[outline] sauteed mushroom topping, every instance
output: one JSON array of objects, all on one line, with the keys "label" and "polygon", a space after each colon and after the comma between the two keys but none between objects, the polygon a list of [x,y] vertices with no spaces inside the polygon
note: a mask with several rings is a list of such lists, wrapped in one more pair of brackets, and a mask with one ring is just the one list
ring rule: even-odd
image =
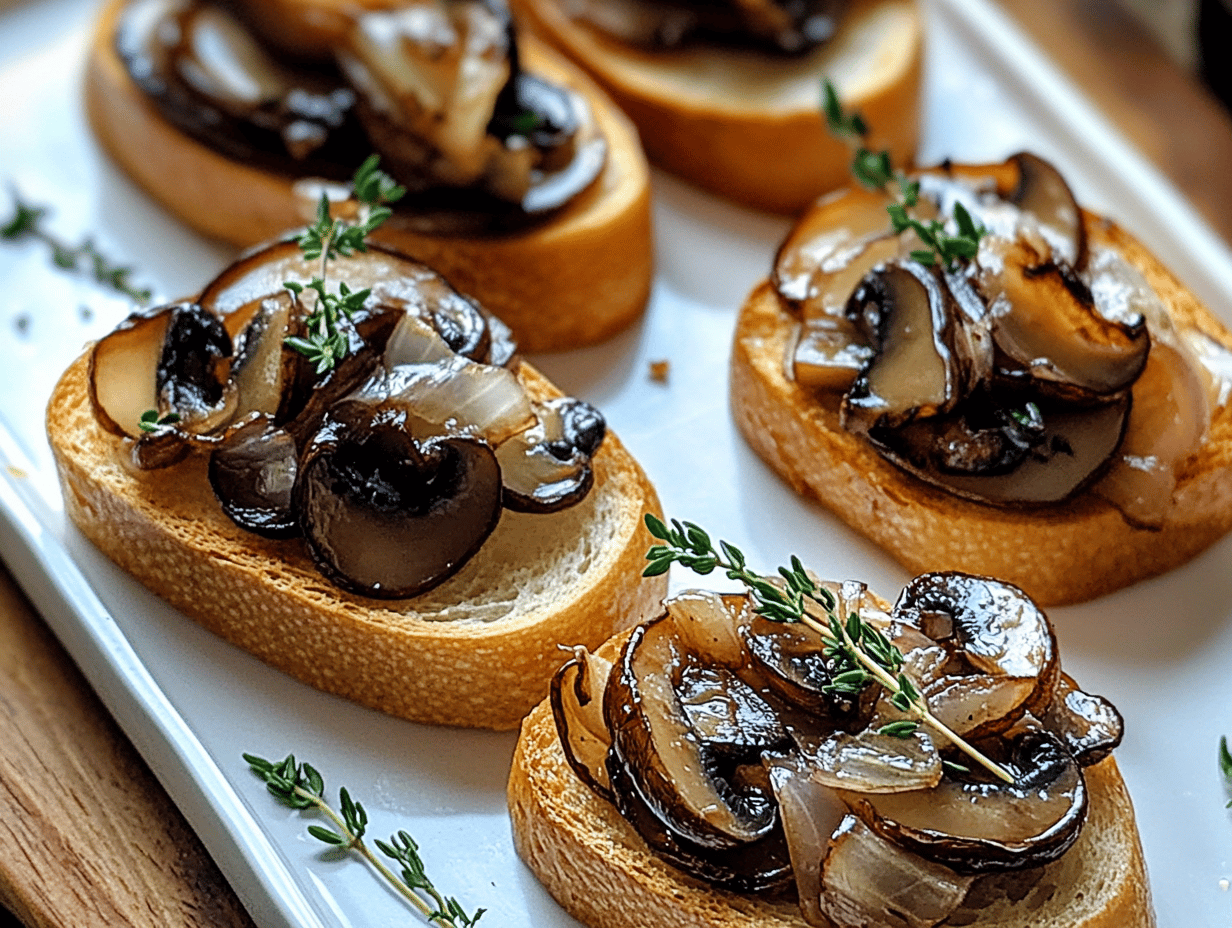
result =
[{"label": "sauteed mushroom topping", "polygon": [[914,256],[921,242],[913,228],[888,233],[887,197],[863,189],[825,199],[790,233],[776,260],[772,281],[785,311],[799,319],[785,362],[790,375],[821,402],[838,402],[843,426],[868,439],[884,457],[917,477],[958,496],[1000,506],[1036,506],[1060,502],[1091,486],[1136,525],[1158,525],[1170,499],[1177,468],[1206,433],[1210,403],[1196,360],[1143,275],[1112,249],[1089,246],[1081,211],[1060,173],[1039,157],[1024,152],[999,165],[964,167],[949,165],[919,174],[918,218],[954,216],[958,203],[983,229],[969,261],[923,267]]},{"label": "sauteed mushroom topping", "polygon": [[219,275],[196,303],[180,303],[132,316],[96,344],[90,358],[90,396],[100,426],[118,437],[139,469],[171,466],[190,453],[209,453],[208,479],[224,513],[242,528],[271,537],[301,535],[319,569],[339,586],[360,595],[391,599],[418,595],[460,570],[496,526],[504,505],[534,512],[555,512],[584,500],[593,482],[591,463],[605,436],[602,415],[578,399],[533,397],[511,361],[514,349],[507,329],[425,267],[401,255],[375,247],[348,260],[349,280],[369,291],[361,307],[337,323],[349,351],[326,372],[286,343],[302,331],[313,290],[294,294],[271,281],[302,278],[303,258],[282,242],[250,254]]},{"label": "sauteed mushroom topping", "polygon": [[[579,649],[554,680],[552,706],[568,762],[597,794],[611,801],[657,854],[689,874],[738,892],[782,883],[781,855],[785,844],[804,919],[816,926],[938,925],[962,905],[976,875],[1036,869],[1063,855],[1080,833],[1088,803],[1082,767],[1102,760],[1120,738],[1120,718],[1106,700],[1083,693],[1060,669],[1054,634],[1046,616],[1019,589],[999,581],[954,573],[926,574],[912,581],[888,613],[858,584],[815,583],[805,598],[823,628],[855,637],[901,673],[896,689],[834,677],[828,663],[838,644],[772,607],[768,589],[802,589],[803,567],[783,571],[784,587],[746,572],[743,555],[726,544],[717,564],[755,591],[750,598],[688,591],[667,601],[665,615],[633,630],[612,663]],[[667,549],[702,557],[711,546],[693,525],[677,534],[660,525],[651,528]],[[890,696],[905,685],[920,693],[953,734],[923,724],[908,704]],[[953,737],[972,739],[1009,774],[1003,782],[955,751]],[[833,699],[846,693],[844,711],[836,713]],[[593,709],[603,699],[602,719]]]},{"label": "sauteed mushroom topping", "polygon": [[318,22],[293,23],[289,34],[303,33],[328,47],[287,51],[283,34],[270,34],[268,13],[244,2],[235,7],[217,0],[131,0],[116,25],[115,48],[136,84],[172,125],[225,156],[296,177],[343,181],[374,148],[407,191],[405,220],[429,231],[500,228],[528,223],[557,210],[596,181],[606,160],[606,144],[584,100],[575,92],[521,71],[508,9],[489,0],[409,0],[389,9],[338,8],[328,26]]},{"label": "sauteed mushroom topping", "polygon": [[753,47],[780,54],[802,54],[828,41],[837,30],[846,6],[844,0],[724,0],[718,3],[699,0],[569,0],[565,7],[569,14],[624,42],[650,48],[669,49],[700,42]]}]

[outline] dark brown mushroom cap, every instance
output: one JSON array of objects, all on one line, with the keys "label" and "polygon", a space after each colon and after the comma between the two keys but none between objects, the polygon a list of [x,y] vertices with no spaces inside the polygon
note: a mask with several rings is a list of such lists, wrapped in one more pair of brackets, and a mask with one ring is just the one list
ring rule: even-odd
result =
[{"label": "dark brown mushroom cap", "polygon": [[1056,737],[1045,731],[1026,729],[1014,735],[1009,744],[1010,755],[1002,764],[1016,777],[1013,786],[980,778],[947,777],[935,789],[917,792],[870,795],[844,794],[854,811],[877,834],[925,858],[949,866],[962,875],[1036,867],[1060,857],[1077,838],[1086,815],[1087,795],[1081,768]]},{"label": "dark brown mushroom cap", "polygon": [[1041,717],[1041,723],[1062,741],[1078,763],[1084,767],[1091,766],[1107,757],[1120,743],[1123,737],[1124,723],[1121,714],[1111,702],[1103,697],[1087,693],[1080,689],[1072,678],[1063,672],[1058,679],[1052,702]]},{"label": "dark brown mushroom cap", "polygon": [[775,828],[753,842],[723,849],[699,845],[671,830],[651,808],[630,775],[628,766],[614,749],[607,756],[608,775],[612,786],[614,805],[652,850],[665,861],[688,875],[704,881],[716,888],[739,893],[756,893],[783,889],[790,885],[792,878],[790,856],[781,828]]},{"label": "dark brown mushroom cap", "polygon": [[502,443],[496,450],[505,490],[505,507],[517,511],[543,513],[558,511],[581,501],[593,485],[591,460],[605,437],[606,423],[600,412],[588,403],[567,397],[534,404],[536,424]]},{"label": "dark brown mushroom cap", "polygon": [[233,353],[232,339],[219,318],[196,303],[184,303],[172,306],[155,375],[159,414],[173,413],[178,415],[181,429],[206,434],[228,421],[234,409],[235,396],[229,396],[230,360]]},{"label": "dark brown mushroom cap", "polygon": [[[778,743],[784,733],[774,722],[774,711],[732,673],[690,681],[698,660],[679,647],[673,623],[665,616],[635,629],[622,651],[605,692],[604,719],[612,735],[613,751],[627,769],[640,797],[667,828],[693,845],[723,850],[756,841],[772,831],[777,820],[768,785],[751,784],[742,790],[733,777],[733,765],[745,756],[756,764],[760,742]],[[728,740],[706,741],[707,733],[747,729],[754,744],[736,744]]]},{"label": "dark brown mushroom cap", "polygon": [[939,615],[949,620],[953,647],[978,672],[1002,677],[1036,681],[1033,692],[1025,704],[1025,711],[1041,715],[1051,702],[1060,668],[1056,638],[1050,621],[1029,596],[1016,586],[995,579],[952,572],[939,572],[919,575],[905,587],[894,606],[894,614],[903,616],[918,626],[930,615]]},{"label": "dark brown mushroom cap", "polygon": [[230,430],[211,452],[207,473],[211,487],[225,514],[242,528],[267,537],[289,537],[300,533],[300,526],[293,504],[293,492],[298,473],[299,452],[294,439],[286,430],[276,427],[270,416],[257,416]]},{"label": "dark brown mushroom cap", "polygon": [[296,493],[301,528],[312,557],[323,574],[350,593],[384,599],[412,597],[459,571],[497,525],[501,510],[500,471],[491,448],[482,440],[461,436],[435,437],[420,441],[409,430],[405,411],[354,401],[333,410],[303,453]]}]

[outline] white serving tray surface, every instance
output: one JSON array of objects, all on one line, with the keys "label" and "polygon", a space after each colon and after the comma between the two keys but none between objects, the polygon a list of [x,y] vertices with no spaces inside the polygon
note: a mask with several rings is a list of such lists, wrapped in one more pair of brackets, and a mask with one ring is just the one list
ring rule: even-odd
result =
[{"label": "white serving tray surface", "polygon": [[[334,859],[304,833],[307,820],[276,805],[239,756],[247,751],[279,759],[291,750],[321,769],[332,792],[343,784],[368,808],[375,837],[405,828],[419,841],[431,875],[469,908],[486,907],[483,924],[524,928],[574,925],[514,855],[503,795],[515,735],[434,728],[394,720],[306,688],[210,635],[151,595],[97,553],[66,522],[41,421],[54,379],[88,340],[103,334],[129,310],[125,302],[51,268],[44,248],[0,246],[0,346],[0,554],[190,821],[261,928],[405,925],[415,917],[357,861]],[[817,505],[798,498],[746,448],[727,411],[727,358],[736,310],[751,286],[764,275],[788,222],[735,208],[662,175],[655,175],[658,276],[643,323],[601,347],[533,359],[567,391],[597,404],[652,477],[669,516],[696,521],[744,548],[752,563],[768,571],[795,553],[826,576],[861,578],[891,599],[908,578],[900,567]],[[1232,922],[1232,823],[1215,761],[1218,737],[1232,731],[1232,540],[1225,540],[1184,568],[1087,605],[1052,610],[1067,671],[1116,702],[1128,722],[1119,762],[1134,796],[1161,926],[1225,926]],[[982,0],[925,0],[929,31],[922,160],[994,160],[1029,147],[1059,164],[1085,204],[1114,216],[1146,241],[1224,320],[1232,320],[1232,255],[1187,203],[1136,153],[999,11]],[[27,200],[55,208],[50,225],[68,241],[93,233],[99,246],[168,298],[195,292],[228,260],[230,252],[193,235],[156,207],[104,158],[88,135],[78,94],[92,7],[86,0],[33,0],[0,11],[0,209],[6,216],[14,185]],[[669,360],[668,383],[651,381],[649,363]],[[673,574],[674,588],[692,584],[688,577]]]}]

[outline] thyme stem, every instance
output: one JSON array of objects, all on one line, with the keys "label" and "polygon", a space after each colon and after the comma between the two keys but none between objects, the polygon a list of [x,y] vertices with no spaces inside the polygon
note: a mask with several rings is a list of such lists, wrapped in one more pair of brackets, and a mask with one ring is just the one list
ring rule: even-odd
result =
[{"label": "thyme stem", "polygon": [[[797,558],[792,559],[792,568],[779,568],[786,589],[748,568],[742,551],[723,540],[716,551],[708,535],[697,524],[672,521],[672,528],[648,513],[644,520],[651,534],[665,544],[653,546],[646,556],[650,563],[644,571],[645,577],[663,573],[675,562],[704,575],[721,568],[728,578],[743,583],[752,592],[758,613],[774,621],[802,624],[816,632],[827,645],[827,654],[838,659],[839,668],[829,689],[836,692],[859,693],[873,678],[887,690],[895,707],[911,715],[1002,781],[1013,785],[1014,776],[959,736],[933,715],[924,696],[900,669],[904,658],[895,646],[853,611],[843,621],[836,612],[836,607],[846,607],[811,579]],[[824,608],[829,623],[818,621],[808,610],[809,601]],[[892,732],[906,737],[915,729],[901,724],[890,726]]]}]

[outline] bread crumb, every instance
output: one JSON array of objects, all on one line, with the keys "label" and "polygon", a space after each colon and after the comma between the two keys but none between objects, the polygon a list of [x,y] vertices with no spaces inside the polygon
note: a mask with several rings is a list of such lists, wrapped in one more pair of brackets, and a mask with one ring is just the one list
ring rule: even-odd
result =
[{"label": "bread crumb", "polygon": [[670,362],[664,358],[659,360],[654,360],[649,363],[649,375],[651,380],[656,383],[665,384],[668,382],[670,370]]}]

